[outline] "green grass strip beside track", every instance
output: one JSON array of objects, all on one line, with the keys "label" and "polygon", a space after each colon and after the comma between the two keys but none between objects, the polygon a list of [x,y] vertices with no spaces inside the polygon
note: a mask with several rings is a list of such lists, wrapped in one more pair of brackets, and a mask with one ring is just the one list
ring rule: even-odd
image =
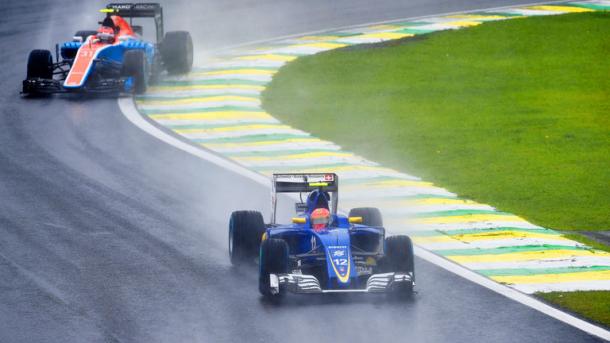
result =
[{"label": "green grass strip beside track", "polygon": [[570,311],[592,319],[610,328],[610,297],[607,291],[590,291],[586,292],[582,291],[576,292],[565,292],[537,293],[538,296],[552,303]]}]

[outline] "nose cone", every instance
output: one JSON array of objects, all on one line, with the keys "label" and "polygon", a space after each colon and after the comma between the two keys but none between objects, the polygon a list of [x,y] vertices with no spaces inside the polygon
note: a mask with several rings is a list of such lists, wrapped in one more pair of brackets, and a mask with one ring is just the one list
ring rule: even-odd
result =
[{"label": "nose cone", "polygon": [[340,228],[335,229],[326,229],[323,234],[318,235],[324,246],[326,251],[327,269],[329,280],[329,286],[333,285],[333,280],[337,281],[334,284],[344,287],[349,285],[352,277],[358,276],[354,272],[355,268],[351,257],[350,238],[348,230]]}]

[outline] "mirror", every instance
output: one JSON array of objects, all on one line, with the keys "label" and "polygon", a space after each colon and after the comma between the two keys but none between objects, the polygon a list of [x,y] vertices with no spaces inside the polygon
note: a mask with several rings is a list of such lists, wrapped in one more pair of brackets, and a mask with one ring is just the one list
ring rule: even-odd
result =
[{"label": "mirror", "polygon": [[362,224],[363,220],[363,218],[361,217],[349,217],[348,219],[349,223],[356,224]]}]

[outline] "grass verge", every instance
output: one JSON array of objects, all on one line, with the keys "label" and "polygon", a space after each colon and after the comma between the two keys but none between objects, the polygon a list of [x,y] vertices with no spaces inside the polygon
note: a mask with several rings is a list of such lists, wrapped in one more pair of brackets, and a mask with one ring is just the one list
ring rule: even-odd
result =
[{"label": "grass verge", "polygon": [[[443,32],[396,42],[337,50],[300,59],[282,68],[263,95],[263,107],[284,122],[339,144],[370,159],[424,178],[463,196],[519,215],[538,225],[559,230],[590,231],[610,229],[610,188],[610,58],[610,13],[587,13],[496,22],[453,32]],[[539,293],[545,299],[610,327],[610,292]],[[567,236],[589,244],[596,243],[578,235]]]},{"label": "grass verge", "polygon": [[535,294],[549,302],[588,318],[592,318],[597,322],[610,328],[610,297],[606,291],[592,291],[590,292],[563,292],[541,293]]}]

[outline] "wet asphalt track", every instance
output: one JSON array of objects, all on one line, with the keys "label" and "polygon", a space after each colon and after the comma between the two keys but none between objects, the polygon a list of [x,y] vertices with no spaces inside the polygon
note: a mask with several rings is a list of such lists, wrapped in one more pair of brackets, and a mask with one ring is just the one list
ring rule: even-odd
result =
[{"label": "wet asphalt track", "polygon": [[[0,342],[273,342],[286,340],[300,342],[379,342],[383,341],[444,342],[527,342],[534,341],[567,342],[594,341],[592,337],[423,261],[416,260],[419,292],[410,303],[391,303],[380,297],[291,297],[280,307],[262,302],[256,288],[256,272],[234,270],[228,262],[226,246],[227,217],[233,209],[254,208],[268,212],[269,190],[164,144],[133,126],[121,114],[114,99],[80,99],[76,98],[22,99],[18,93],[29,49],[53,47],[54,42],[68,39],[76,30],[94,28],[100,3],[73,1],[10,1],[3,2],[0,26]],[[515,0],[446,1],[350,0],[323,1],[242,0],[205,2],[166,2],[166,29],[189,28],[199,48],[209,49],[282,35],[367,22],[519,3]]]}]

